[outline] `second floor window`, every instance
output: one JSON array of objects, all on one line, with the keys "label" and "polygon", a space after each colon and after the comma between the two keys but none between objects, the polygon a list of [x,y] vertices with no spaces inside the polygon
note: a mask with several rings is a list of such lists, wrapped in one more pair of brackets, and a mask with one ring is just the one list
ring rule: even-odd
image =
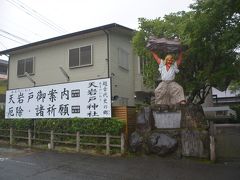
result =
[{"label": "second floor window", "polygon": [[23,60],[18,60],[17,69],[17,75],[19,76],[23,76],[25,75],[25,71],[26,72],[31,75],[35,74],[34,73],[34,57],[29,57],[31,58],[21,59]]},{"label": "second floor window", "polygon": [[77,67],[87,66],[92,65],[92,46],[90,45],[88,46],[86,46],[78,48],[70,49],[69,52],[69,66],[70,68]]}]

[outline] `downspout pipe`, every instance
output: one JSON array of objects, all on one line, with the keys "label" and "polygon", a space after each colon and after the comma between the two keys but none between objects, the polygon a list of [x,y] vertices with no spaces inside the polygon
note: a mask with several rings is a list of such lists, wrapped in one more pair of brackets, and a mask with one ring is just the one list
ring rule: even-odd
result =
[{"label": "downspout pipe", "polygon": [[8,58],[8,63],[7,76],[7,90],[9,90],[9,77],[10,71],[9,73],[10,69],[10,55],[9,54],[5,54]]},{"label": "downspout pipe", "polygon": [[105,30],[103,30],[106,35],[107,39],[107,58],[106,59],[108,64],[107,65],[107,76],[109,79],[110,75],[110,46],[109,37],[109,33]]},{"label": "downspout pipe", "polygon": [[109,32],[103,29],[103,31],[106,35],[107,39],[107,57],[106,59],[108,64],[107,65],[107,78],[110,78],[111,84],[111,91],[110,89],[111,93],[111,107],[112,105],[113,94],[112,83],[112,77],[110,75],[110,40],[109,36],[110,36]]}]

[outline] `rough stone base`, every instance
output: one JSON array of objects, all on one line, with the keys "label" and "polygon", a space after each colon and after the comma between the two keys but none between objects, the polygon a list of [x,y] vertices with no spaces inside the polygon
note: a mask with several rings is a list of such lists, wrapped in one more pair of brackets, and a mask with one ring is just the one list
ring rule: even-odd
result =
[{"label": "rough stone base", "polygon": [[181,137],[182,151],[182,155],[184,156],[191,157],[208,158],[209,156],[209,135],[207,131],[206,130],[186,129],[181,131]]},{"label": "rough stone base", "polygon": [[147,145],[149,153],[151,153],[156,154],[160,156],[164,156],[173,154],[177,154],[178,146],[180,142],[179,139],[179,133],[175,131],[158,131],[160,130],[150,133],[146,140]]},{"label": "rough stone base", "polygon": [[130,149],[135,152],[141,152],[156,154],[161,156],[172,155],[174,154],[178,157],[184,156],[202,158],[209,158],[209,141],[208,124],[205,119],[204,114],[200,105],[188,104],[190,105],[174,105],[170,106],[164,105],[151,105],[153,106],[143,108],[138,114],[136,124],[136,131],[132,135],[130,139]]},{"label": "rough stone base", "polygon": [[180,130],[155,130],[150,132],[142,134],[142,133],[136,131],[131,135],[129,143],[131,152],[139,152],[147,154],[155,154],[161,156],[173,156],[179,158],[181,157],[181,147]]}]

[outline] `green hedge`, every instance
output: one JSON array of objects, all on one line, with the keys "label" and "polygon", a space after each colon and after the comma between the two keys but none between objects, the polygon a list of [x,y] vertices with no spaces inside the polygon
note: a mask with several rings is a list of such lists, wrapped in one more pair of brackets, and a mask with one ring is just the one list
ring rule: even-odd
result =
[{"label": "green hedge", "polygon": [[[125,125],[124,122],[114,118],[91,119],[85,118],[87,119],[79,118],[74,118],[70,119],[39,119],[35,120],[35,130],[45,132],[53,130],[55,132],[70,133],[74,133],[78,131],[82,134],[94,134],[99,135],[109,133],[112,135],[118,135],[122,132]],[[3,129],[7,129],[11,127],[17,129],[34,129],[34,120],[26,119],[19,119],[15,120],[0,120],[0,128]]]}]

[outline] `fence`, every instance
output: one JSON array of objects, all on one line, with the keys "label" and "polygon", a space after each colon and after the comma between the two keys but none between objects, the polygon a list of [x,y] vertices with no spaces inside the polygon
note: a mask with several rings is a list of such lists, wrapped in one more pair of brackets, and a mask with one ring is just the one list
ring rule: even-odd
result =
[{"label": "fence", "polygon": [[[106,155],[110,155],[110,149],[111,147],[120,148],[121,154],[125,153],[124,152],[125,141],[124,139],[124,135],[122,132],[121,136],[111,136],[111,135],[107,133],[106,135],[91,135],[81,134],[77,131],[76,134],[62,133],[54,133],[54,131],[48,132],[32,132],[30,129],[26,130],[19,130],[11,128],[9,129],[0,129],[0,138],[10,139],[9,140],[10,145],[13,145],[15,139],[27,141],[28,147],[32,147],[34,141],[35,142],[43,142],[48,143],[50,149],[52,150],[54,149],[56,145],[62,144],[73,145],[76,147],[76,151],[79,152],[80,150],[80,146],[98,146],[105,147],[106,149]],[[106,140],[98,141],[98,143],[90,142],[92,141],[91,140],[87,138],[101,138]],[[119,143],[114,143],[110,140],[115,139],[116,139],[121,142]]]},{"label": "fence", "polygon": [[211,122],[210,125],[210,144],[211,156],[211,160],[227,160],[240,159],[240,140],[239,142],[240,134],[240,124],[215,124]]},{"label": "fence", "polygon": [[125,133],[126,137],[128,138],[131,133],[135,131],[136,127],[136,109],[135,107],[123,106],[115,106],[117,107],[112,107],[112,116],[117,118],[125,122],[126,122]]}]

